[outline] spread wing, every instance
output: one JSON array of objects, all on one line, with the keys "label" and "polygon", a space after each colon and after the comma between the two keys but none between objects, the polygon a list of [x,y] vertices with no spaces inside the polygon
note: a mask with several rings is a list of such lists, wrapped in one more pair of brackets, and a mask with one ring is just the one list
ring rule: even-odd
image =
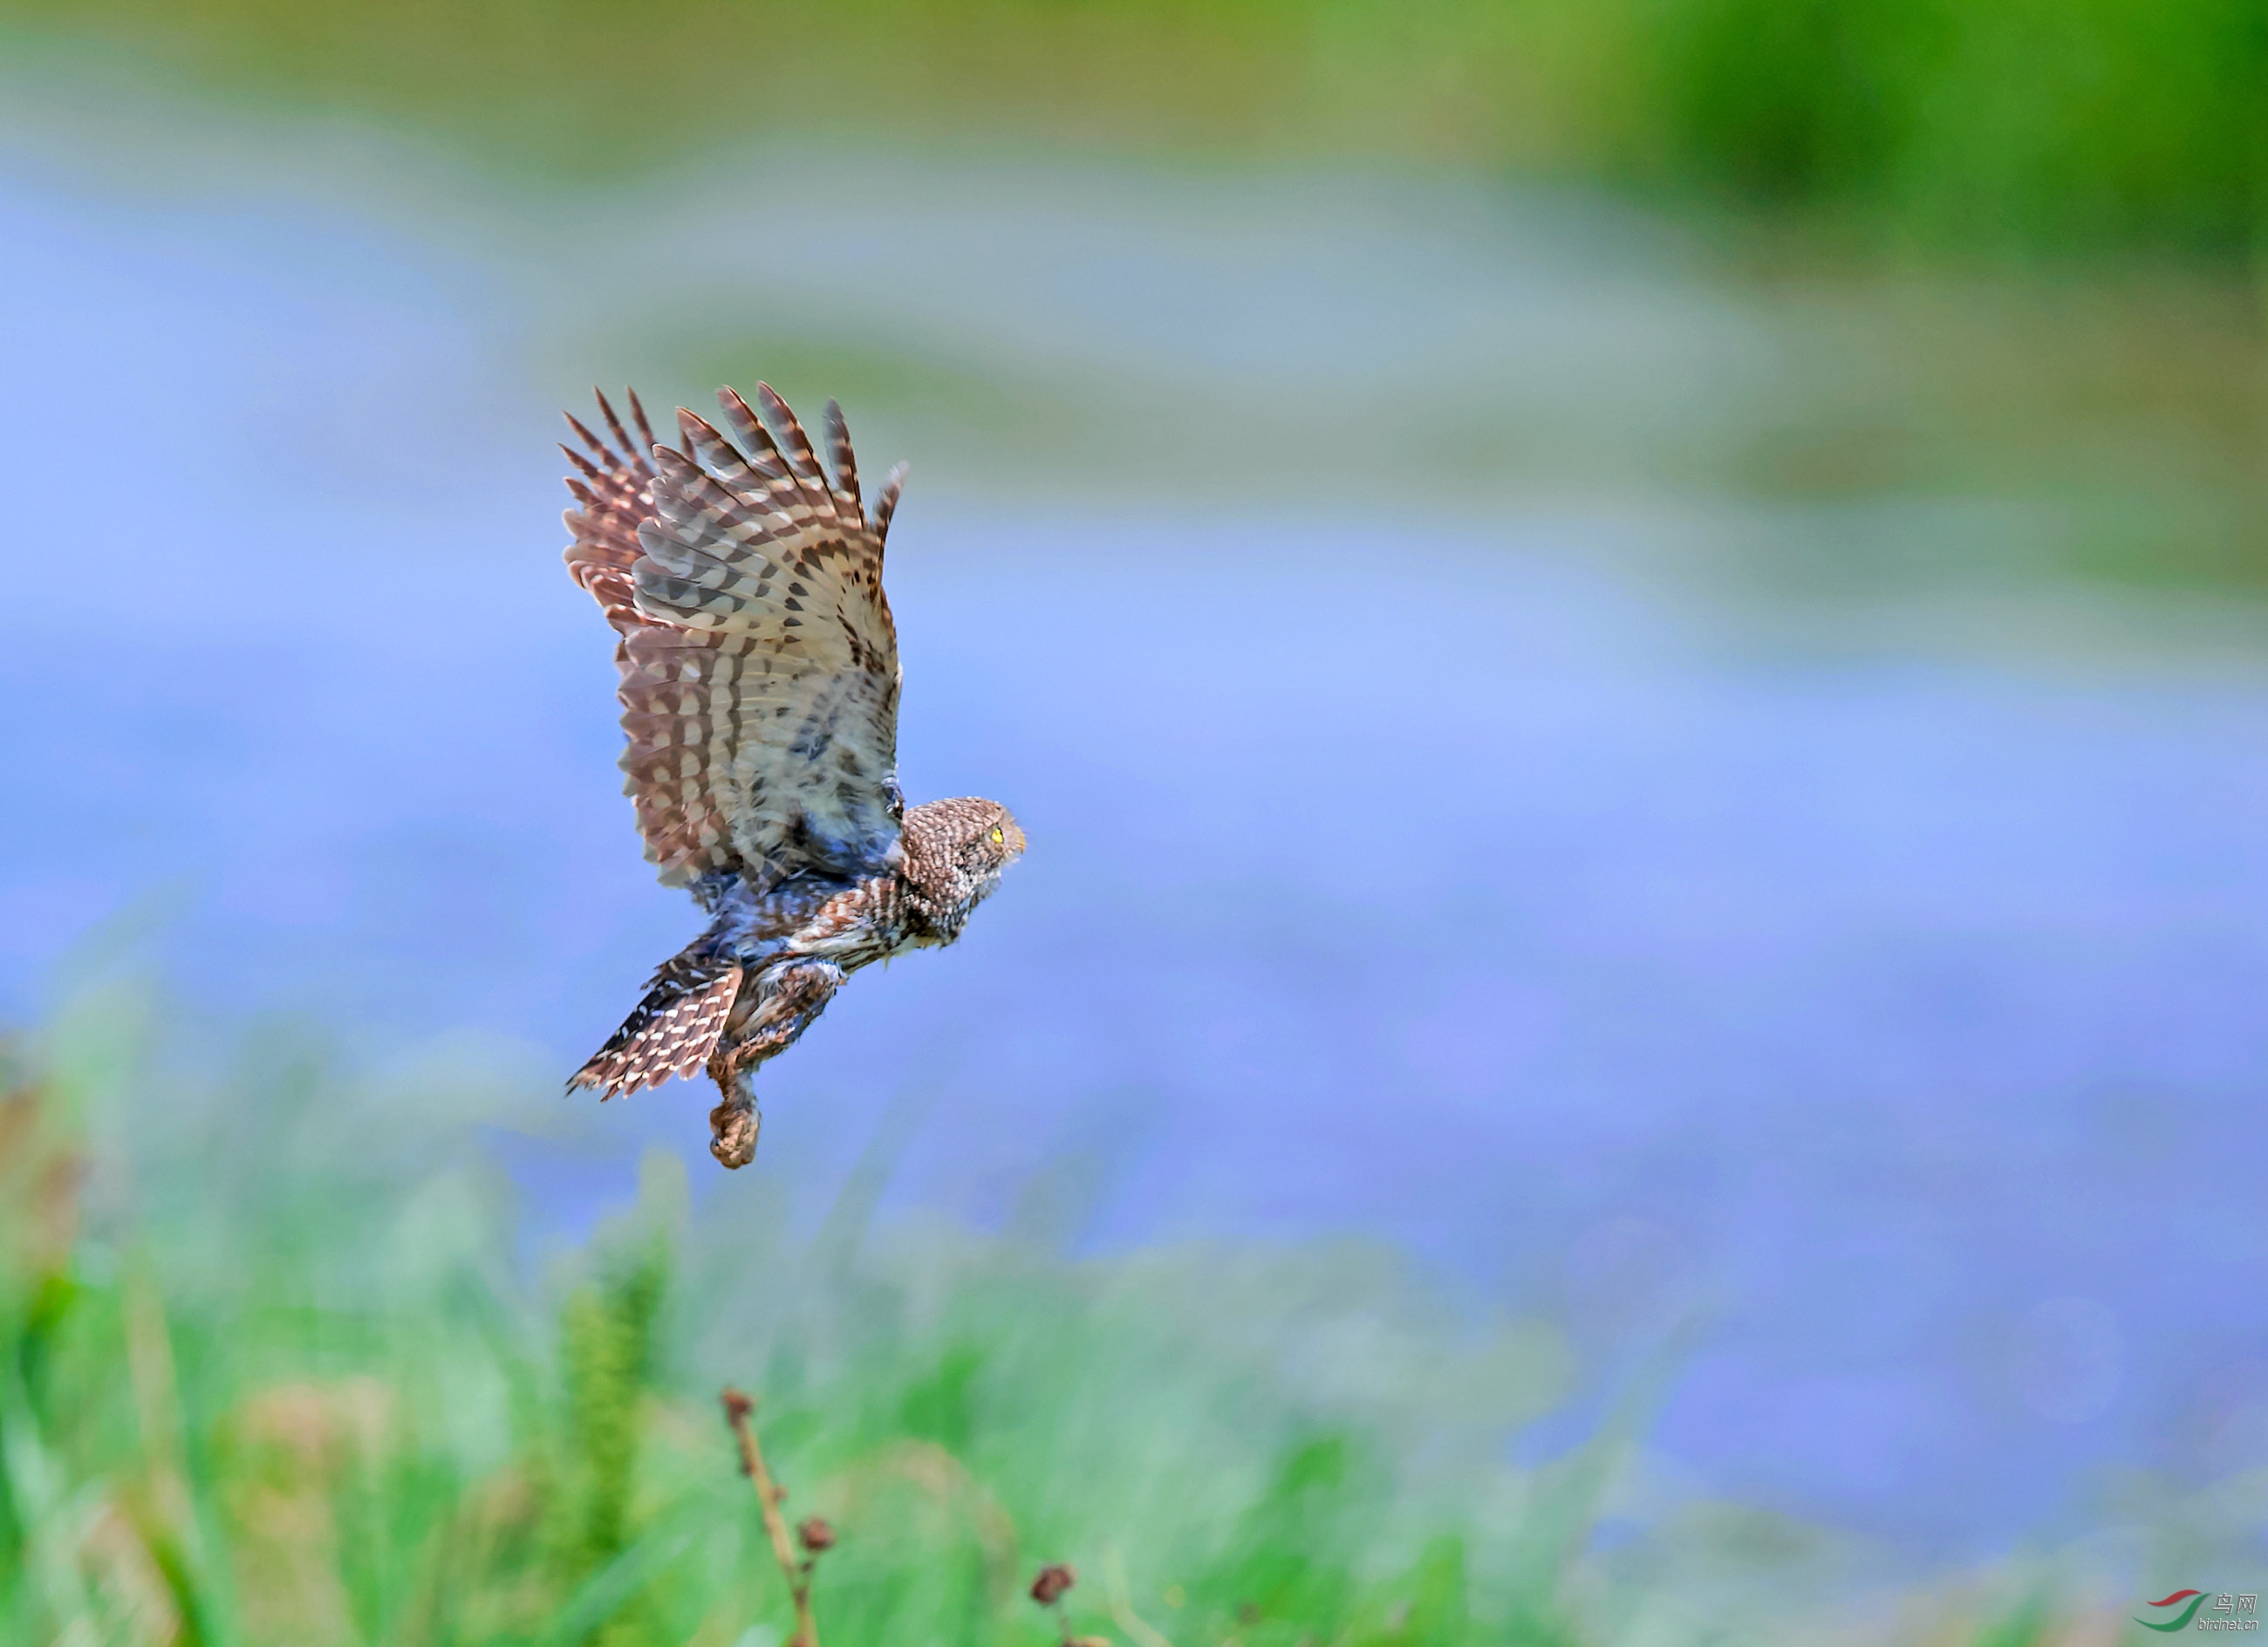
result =
[{"label": "spread wing", "polygon": [[667,885],[695,885],[717,871],[739,871],[761,889],[802,870],[851,878],[875,871],[897,840],[902,811],[894,759],[900,673],[894,625],[882,586],[884,542],[905,471],[893,470],[870,512],[864,508],[849,434],[834,401],[825,408],[831,478],[785,403],[761,383],[756,393],[772,428],[729,388],[718,399],[736,442],[681,408],[681,452],[656,445],[635,394],[629,404],[644,444],[634,445],[603,395],[599,400],[613,445],[569,418],[589,455],[571,449],[569,567],[615,628],[627,749],[621,760],[647,853]]}]

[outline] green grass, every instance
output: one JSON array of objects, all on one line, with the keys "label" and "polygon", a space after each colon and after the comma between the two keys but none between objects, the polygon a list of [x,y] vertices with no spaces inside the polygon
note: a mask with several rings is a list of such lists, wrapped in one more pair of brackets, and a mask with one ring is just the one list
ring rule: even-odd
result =
[{"label": "green grass", "polygon": [[0,0],[0,21],[19,55],[58,40],[136,59],[203,86],[416,128],[512,163],[563,173],[619,173],[754,132],[789,128],[1023,137],[1186,152],[1432,159],[1712,195],[1893,235],[1958,245],[2149,246],[2246,254],[2268,217],[2268,16],[2254,0],[844,0],[822,7],[771,0],[684,0],[666,9],[588,0]]},{"label": "green grass", "polygon": [[[1008,1237],[868,1216],[885,1165],[869,1160],[823,1217],[802,1217],[792,1183],[755,1172],[710,1184],[696,1208],[674,1158],[648,1160],[637,1201],[577,1249],[528,1259],[512,1198],[475,1140],[478,1094],[439,1070],[353,1085],[304,1035],[269,1033],[224,1079],[153,1085],[139,1074],[129,1008],[112,996],[67,1021],[8,1077],[0,1107],[0,1641],[30,1643],[655,1643],[778,1647],[791,1613],[715,1399],[727,1380],[760,1392],[759,1428],[792,1517],[824,1514],[843,1537],[818,1570],[816,1614],[825,1643],[1049,1644],[1057,1627],[1023,1592],[1042,1561],[1076,1563],[1069,1628],[1137,1647],[1424,1647],[1432,1643],[1802,1639],[1802,1618],[1764,1628],[1821,1579],[1801,1554],[1837,1548],[1834,1538],[1722,1505],[1601,1562],[1591,1529],[1629,1466],[1660,1379],[1601,1408],[1553,1328],[1448,1307],[1390,1254],[1369,1248],[1167,1250],[1078,1261],[1046,1240],[1063,1187],[1037,1184]],[[1905,1596],[1911,1639],[2046,1640],[2046,1614],[2008,1581]],[[1572,1399],[1604,1412],[1589,1441],[1535,1468],[1508,1464],[1507,1438]]]}]

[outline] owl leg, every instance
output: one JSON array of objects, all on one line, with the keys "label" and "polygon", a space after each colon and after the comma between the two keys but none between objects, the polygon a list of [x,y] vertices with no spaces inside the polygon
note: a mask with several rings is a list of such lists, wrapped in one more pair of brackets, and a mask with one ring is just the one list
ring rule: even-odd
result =
[{"label": "owl leg", "polygon": [[711,1111],[712,1155],[728,1170],[748,1165],[755,1156],[761,1122],[753,1089],[753,1067],[733,1070],[724,1066],[726,1061],[722,1056],[711,1062],[710,1072],[719,1086],[721,1102]]},{"label": "owl leg", "polygon": [[746,1165],[754,1158],[761,1121],[753,1088],[754,1070],[792,1043],[822,1011],[846,976],[839,967],[828,961],[799,958],[773,965],[758,976],[753,1009],[741,1026],[729,1027],[707,1068],[720,1090],[721,1102],[711,1111],[712,1155],[728,1169]]}]

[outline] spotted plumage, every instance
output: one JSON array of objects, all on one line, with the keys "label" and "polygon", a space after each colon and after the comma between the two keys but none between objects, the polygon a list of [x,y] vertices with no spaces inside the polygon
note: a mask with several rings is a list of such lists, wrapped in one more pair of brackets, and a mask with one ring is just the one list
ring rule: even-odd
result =
[{"label": "spotted plumage", "polygon": [[912,948],[950,944],[1026,842],[1005,808],[972,797],[904,808],[895,771],[900,673],[895,628],[882,585],[883,551],[905,470],[894,469],[870,508],[864,502],[847,428],[834,401],[825,408],[827,464],[780,397],[760,383],[755,408],[729,388],[718,397],[732,436],[680,408],[677,449],[657,443],[635,393],[628,397],[635,442],[603,394],[598,400],[606,437],[568,417],[584,450],[563,446],[571,460],[568,567],[614,627],[626,746],[621,763],[646,853],[666,884],[687,887],[711,918],[706,931],[655,972],[637,1010],[569,1082],[610,1097],[705,1069],[719,1087],[711,1150],[729,1167],[752,1158],[756,1133],[752,1072],[799,1036],[853,970]]}]

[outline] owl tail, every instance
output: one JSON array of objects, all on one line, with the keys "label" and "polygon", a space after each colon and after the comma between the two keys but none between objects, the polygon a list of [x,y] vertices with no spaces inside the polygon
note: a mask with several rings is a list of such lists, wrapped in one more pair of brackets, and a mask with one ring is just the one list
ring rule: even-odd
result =
[{"label": "owl tail", "polygon": [[657,1085],[672,1076],[691,1077],[706,1065],[736,1001],[744,973],[739,965],[696,951],[681,952],[656,972],[641,1003],[611,1037],[567,1083],[569,1090],[580,1087],[598,1090],[602,1099]]}]

